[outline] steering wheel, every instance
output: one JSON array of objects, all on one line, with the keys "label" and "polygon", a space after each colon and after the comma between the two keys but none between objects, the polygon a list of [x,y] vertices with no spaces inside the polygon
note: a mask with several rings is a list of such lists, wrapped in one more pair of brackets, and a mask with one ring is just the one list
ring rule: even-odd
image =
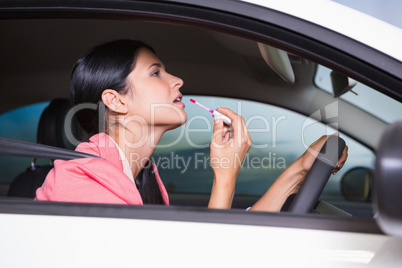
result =
[{"label": "steering wheel", "polygon": [[298,192],[293,199],[288,199],[281,211],[286,211],[294,213],[310,213],[315,207],[318,201],[318,199],[324,188],[345,147],[346,143],[342,138],[332,135],[326,141],[308,173]]}]

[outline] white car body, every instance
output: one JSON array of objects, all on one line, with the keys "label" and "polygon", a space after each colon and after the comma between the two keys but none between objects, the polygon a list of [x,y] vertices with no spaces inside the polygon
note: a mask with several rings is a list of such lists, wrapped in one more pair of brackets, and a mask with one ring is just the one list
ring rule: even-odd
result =
[{"label": "white car body", "polygon": [[[393,267],[401,261],[398,254],[402,249],[400,239],[383,235],[289,228],[213,223],[206,223],[152,220],[143,220],[85,217],[44,216],[1,214],[2,228],[10,231],[2,234],[1,250],[3,267],[126,267],[137,266],[156,267],[163,266],[188,267],[189,263],[193,267],[251,267],[263,265],[281,267],[289,267],[293,265],[304,267]],[[19,258],[14,255],[19,252],[25,254]],[[158,239],[149,239],[150,233]],[[4,242],[15,241],[14,245]]]},{"label": "white car body", "polygon": [[[78,204],[63,205],[36,202],[29,213],[25,203],[15,203],[15,210],[7,208],[7,201],[1,206],[0,219],[0,266],[5,268],[14,267],[132,267],[255,267],[260,266],[291,267],[399,267],[402,263],[402,238],[385,234],[381,230],[365,232],[365,226],[371,230],[376,229],[374,221],[359,220],[350,223],[352,227],[344,232],[340,226],[348,224],[348,220],[340,220],[336,217],[321,218],[314,215],[302,215],[296,219],[287,214],[251,212],[238,210],[226,211],[174,207],[163,209],[146,206],[140,208],[129,206],[125,207],[99,204],[82,206]],[[402,62],[402,30],[373,18],[330,1],[316,0],[303,1],[297,0],[282,0],[270,1],[246,0],[245,2],[291,15],[318,25],[358,41]],[[214,0],[204,4],[214,8]],[[359,225],[363,226],[362,231],[357,230]],[[319,225],[310,227],[315,221]]]},{"label": "white car body", "polygon": [[402,62],[402,53],[400,48],[402,47],[402,38],[397,36],[401,36],[402,29],[370,16],[332,1],[328,0],[312,0],[302,1],[292,0],[276,1],[254,0],[243,0],[243,1],[274,9],[314,23],[321,26],[342,34],[374,48],[395,58]]}]

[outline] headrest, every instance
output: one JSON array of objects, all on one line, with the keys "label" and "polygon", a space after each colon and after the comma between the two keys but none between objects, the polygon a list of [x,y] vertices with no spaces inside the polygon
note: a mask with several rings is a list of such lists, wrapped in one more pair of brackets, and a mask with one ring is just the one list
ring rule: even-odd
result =
[{"label": "headrest", "polygon": [[379,148],[377,152],[373,184],[374,188],[373,202],[376,220],[382,230],[386,233],[392,235],[402,236],[402,122],[398,122],[388,126],[383,135],[380,142]]},{"label": "headrest", "polygon": [[[48,107],[43,111],[39,122],[37,134],[37,142],[42,144],[59,147],[61,148],[74,149],[75,145],[71,144],[68,140],[66,136],[66,132],[64,128],[64,123],[66,115],[71,108],[70,101],[66,99],[55,99],[50,102]],[[78,133],[79,131],[78,122],[72,122],[72,133]]]}]

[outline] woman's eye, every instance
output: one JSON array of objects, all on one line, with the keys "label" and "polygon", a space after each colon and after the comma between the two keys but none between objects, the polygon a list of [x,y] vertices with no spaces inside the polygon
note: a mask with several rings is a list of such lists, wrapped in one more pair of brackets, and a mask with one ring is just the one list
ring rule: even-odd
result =
[{"label": "woman's eye", "polygon": [[151,76],[155,76],[155,77],[159,76],[159,70],[157,71],[152,73]]}]

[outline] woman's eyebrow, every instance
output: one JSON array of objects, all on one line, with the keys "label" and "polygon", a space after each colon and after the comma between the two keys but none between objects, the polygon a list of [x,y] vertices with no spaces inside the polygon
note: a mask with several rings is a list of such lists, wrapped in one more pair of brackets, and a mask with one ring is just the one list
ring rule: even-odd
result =
[{"label": "woman's eyebrow", "polygon": [[150,65],[148,69],[152,68],[154,66],[161,68],[164,67],[163,64],[159,63],[154,63]]}]

